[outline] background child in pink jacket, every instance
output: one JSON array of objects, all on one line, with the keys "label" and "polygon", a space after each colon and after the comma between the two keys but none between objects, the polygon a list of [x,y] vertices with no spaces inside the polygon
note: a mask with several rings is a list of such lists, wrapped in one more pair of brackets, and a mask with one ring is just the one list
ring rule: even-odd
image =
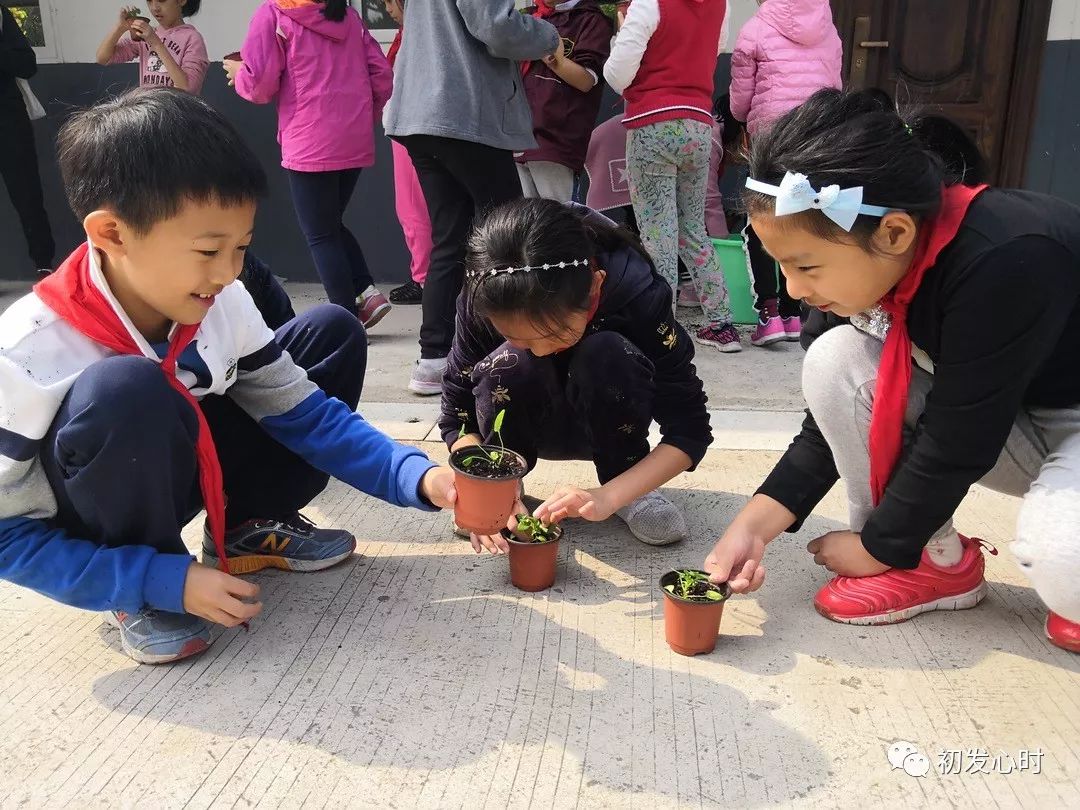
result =
[{"label": "background child in pink jacket", "polygon": [[186,23],[184,18],[194,16],[199,10],[202,0],[148,0],[147,9],[156,22],[156,28],[144,20],[129,17],[129,12],[144,16],[137,6],[121,7],[117,23],[107,35],[97,50],[96,59],[99,64],[119,64],[139,59],[140,87],[173,87],[198,95],[201,91],[208,65],[208,57],[203,36],[191,25]]},{"label": "background child in pink jacket", "polygon": [[358,315],[365,327],[372,327],[392,308],[388,301],[374,286],[361,247],[341,220],[363,168],[375,164],[374,127],[394,87],[391,68],[380,47],[346,0],[267,0],[256,10],[241,51],[241,61],[225,60],[224,67],[239,96],[262,105],[276,100],[278,108],[278,137],[282,153],[282,165],[287,171],[298,219],[329,300]]},{"label": "background child in pink jacket", "polygon": [[[758,0],[760,8],[740,31],[732,57],[730,95],[731,112],[736,120],[746,123],[750,138],[824,88],[842,88],[842,44],[833,22],[829,0]],[[764,346],[784,340],[798,341],[801,332],[800,305],[788,293],[782,274],[778,274],[775,263],[764,251],[749,225],[744,232],[754,278],[759,322],[751,336],[751,345]]]}]

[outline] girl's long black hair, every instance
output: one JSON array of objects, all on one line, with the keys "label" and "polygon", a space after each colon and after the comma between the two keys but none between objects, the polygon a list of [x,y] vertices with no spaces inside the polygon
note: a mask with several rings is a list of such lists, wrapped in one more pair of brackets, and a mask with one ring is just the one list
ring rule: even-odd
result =
[{"label": "girl's long black hair", "polygon": [[342,21],[345,17],[347,11],[351,4],[350,0],[318,0],[324,5],[323,14],[326,19],[333,21]]},{"label": "girl's long black hair", "polygon": [[[468,241],[466,261],[466,283],[472,306],[480,316],[516,314],[556,336],[564,327],[566,314],[589,310],[589,292],[598,255],[629,249],[635,251],[652,265],[642,244],[632,233],[584,207],[567,205],[553,200],[529,198],[506,203],[490,211],[475,227]],[[543,269],[542,264],[589,260],[588,266]],[[494,269],[526,266],[539,269],[491,275],[486,272]]]},{"label": "girl's long black hair", "polygon": [[187,0],[187,2],[182,5],[181,12],[182,17],[191,17],[195,15],[199,12],[201,4],[201,0]]},{"label": "girl's long black hair", "polygon": [[[816,189],[836,184],[843,188],[862,186],[864,203],[907,211],[917,218],[934,214],[940,206],[943,185],[980,182],[987,171],[978,150],[961,128],[941,116],[924,117],[903,115],[871,93],[823,89],[753,139],[749,151],[750,177],[777,186],[787,172],[805,174]],[[799,215],[801,225],[822,238],[844,242],[846,234],[819,211],[811,210]],[[850,236],[866,248],[880,221],[875,217],[859,215]],[[750,213],[773,211],[776,198],[748,190],[743,198]]]}]

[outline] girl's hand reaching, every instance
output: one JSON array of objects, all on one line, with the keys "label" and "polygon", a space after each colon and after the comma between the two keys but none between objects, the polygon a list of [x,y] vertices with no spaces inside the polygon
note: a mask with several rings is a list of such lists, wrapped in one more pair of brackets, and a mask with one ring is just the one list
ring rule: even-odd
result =
[{"label": "girl's hand reaching", "polygon": [[704,569],[710,576],[710,580],[718,584],[727,582],[733,593],[743,593],[755,591],[763,584],[766,572],[761,562],[766,544],[742,531],[729,529],[717,543],[705,560]]},{"label": "girl's hand reaching", "polygon": [[227,82],[229,86],[234,86],[236,75],[243,66],[245,64],[240,60],[233,60],[225,59],[223,62],[223,67],[227,77]]},{"label": "girl's hand reaching", "polygon": [[611,502],[610,496],[603,487],[588,490],[571,487],[561,487],[534,511],[534,516],[544,522],[550,524],[558,523],[565,519],[578,517],[595,522],[604,521],[615,512],[617,505]]}]

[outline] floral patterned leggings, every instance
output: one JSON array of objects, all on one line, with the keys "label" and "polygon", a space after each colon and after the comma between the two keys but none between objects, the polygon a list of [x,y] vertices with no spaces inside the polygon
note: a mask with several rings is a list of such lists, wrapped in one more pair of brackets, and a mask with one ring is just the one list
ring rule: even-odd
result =
[{"label": "floral patterned leggings", "polygon": [[661,274],[676,291],[678,284],[678,257],[682,258],[700,298],[705,318],[709,323],[723,325],[731,322],[730,303],[721,265],[705,228],[705,201],[712,142],[710,125],[690,119],[677,119],[628,130],[627,153],[631,199],[643,242]]}]

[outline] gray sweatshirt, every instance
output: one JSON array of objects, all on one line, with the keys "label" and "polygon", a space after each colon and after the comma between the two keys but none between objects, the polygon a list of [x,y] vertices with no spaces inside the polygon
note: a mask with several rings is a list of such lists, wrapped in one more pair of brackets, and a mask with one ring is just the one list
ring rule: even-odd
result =
[{"label": "gray sweatshirt", "polygon": [[469,141],[518,152],[535,146],[530,110],[522,89],[520,62],[539,59],[555,51],[560,39],[557,32],[549,23],[520,13],[512,0],[413,0],[405,5],[403,45],[395,63],[394,90],[384,116],[385,131],[391,136],[426,134]]}]

